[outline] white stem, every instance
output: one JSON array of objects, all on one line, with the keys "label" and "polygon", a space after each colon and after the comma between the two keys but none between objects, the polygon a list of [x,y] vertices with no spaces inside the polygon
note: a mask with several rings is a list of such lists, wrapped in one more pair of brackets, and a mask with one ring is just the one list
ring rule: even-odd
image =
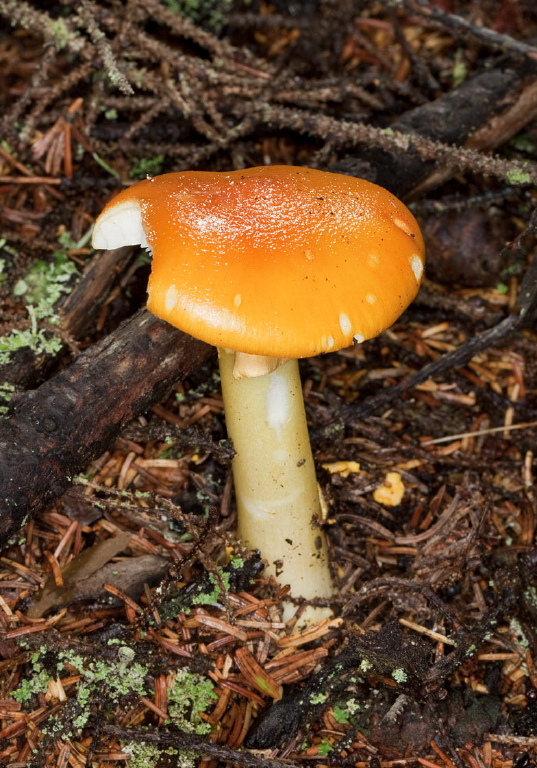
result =
[{"label": "white stem", "polygon": [[[238,533],[248,547],[260,549],[262,555],[269,563],[269,572],[277,576],[283,584],[290,584],[292,597],[331,597],[332,591],[324,534],[311,523],[314,516],[321,520],[321,509],[305,414],[297,360],[289,360],[272,372],[261,376],[237,379],[233,377],[234,354],[219,349],[220,367],[227,428],[237,454],[232,462],[238,511]],[[315,612],[315,621],[332,615],[326,610]],[[291,605],[286,612],[286,618],[293,614]]]}]

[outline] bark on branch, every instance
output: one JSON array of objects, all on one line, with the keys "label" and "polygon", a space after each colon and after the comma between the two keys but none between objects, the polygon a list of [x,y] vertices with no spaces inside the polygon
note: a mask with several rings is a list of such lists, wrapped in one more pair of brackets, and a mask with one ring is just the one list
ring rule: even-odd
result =
[{"label": "bark on branch", "polygon": [[22,526],[27,518],[63,494],[76,474],[85,468],[89,462],[106,450],[123,425],[161,399],[174,383],[209,357],[211,347],[177,330],[144,310],[125,322],[112,334],[80,356],[75,363],[35,390],[22,394],[14,401],[10,417],[0,421],[0,542],[4,542]]}]

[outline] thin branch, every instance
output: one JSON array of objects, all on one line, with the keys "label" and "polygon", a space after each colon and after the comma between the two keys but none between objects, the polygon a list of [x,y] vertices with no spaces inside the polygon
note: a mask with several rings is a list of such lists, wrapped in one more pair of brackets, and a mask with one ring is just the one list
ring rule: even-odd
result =
[{"label": "thin branch", "polygon": [[351,145],[364,144],[382,149],[388,152],[416,154],[423,160],[433,160],[437,163],[456,168],[460,171],[468,171],[494,177],[513,185],[537,183],[537,167],[536,163],[510,161],[478,152],[433,140],[415,132],[403,132],[391,129],[382,129],[369,124],[357,124],[323,115],[263,103],[259,106],[244,103],[235,105],[233,111],[236,116],[257,118],[260,123],[272,125],[327,139],[334,139],[340,145]]},{"label": "thin branch", "polygon": [[112,84],[118,87],[120,91],[126,95],[134,95],[134,90],[123,73],[119,70],[116,58],[112,49],[110,43],[103,32],[99,27],[96,20],[96,8],[87,0],[81,0],[80,6],[78,10],[78,17],[87,31],[91,39],[103,61],[104,68]]},{"label": "thin branch", "polygon": [[444,27],[458,33],[469,35],[492,47],[499,48],[505,51],[511,51],[519,53],[537,61],[537,48],[519,41],[508,35],[496,32],[486,27],[478,26],[458,15],[447,12],[436,6],[432,6],[428,0],[391,0],[396,7],[404,7],[408,10],[439,23]]},{"label": "thin branch", "polygon": [[286,760],[263,758],[247,750],[235,750],[225,746],[207,742],[195,735],[179,731],[173,732],[153,732],[143,729],[129,729],[110,725],[103,728],[104,732],[123,741],[133,741],[151,743],[164,747],[174,747],[182,750],[187,749],[201,755],[246,768],[289,768],[294,764]]}]

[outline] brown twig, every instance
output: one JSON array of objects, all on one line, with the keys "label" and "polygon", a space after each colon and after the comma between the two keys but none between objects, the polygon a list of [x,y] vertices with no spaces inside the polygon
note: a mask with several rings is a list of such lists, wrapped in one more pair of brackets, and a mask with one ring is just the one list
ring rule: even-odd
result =
[{"label": "brown twig", "polygon": [[511,51],[519,53],[537,61],[537,48],[519,41],[508,35],[499,33],[486,27],[476,25],[456,14],[450,13],[437,6],[433,6],[428,0],[392,0],[394,5],[405,8],[425,18],[432,20],[453,31],[457,34],[468,35],[494,48],[499,48],[503,51]]},{"label": "brown twig", "polygon": [[131,728],[123,728],[119,726],[104,725],[103,732],[126,741],[148,742],[163,747],[173,747],[190,750],[202,755],[246,768],[288,768],[294,764],[290,761],[261,757],[248,750],[237,750],[221,745],[206,742],[194,735],[182,732],[167,732],[163,731],[153,732],[147,730]]}]

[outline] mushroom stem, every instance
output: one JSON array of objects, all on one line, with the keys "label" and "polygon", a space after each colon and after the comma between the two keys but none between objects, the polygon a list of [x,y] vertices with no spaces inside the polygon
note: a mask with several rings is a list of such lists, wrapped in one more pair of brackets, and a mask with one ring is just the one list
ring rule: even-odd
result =
[{"label": "mushroom stem", "polygon": [[[220,370],[227,428],[237,453],[232,462],[238,513],[238,532],[246,545],[259,548],[263,557],[269,562],[269,572],[291,587],[292,597],[328,598],[333,594],[324,534],[314,523],[322,517],[313,459],[310,445],[297,359],[289,360],[272,372],[252,378],[234,378],[233,371],[235,354],[219,349]],[[320,620],[332,615],[327,608],[309,611],[308,620]],[[285,620],[293,616],[293,606],[289,603],[284,610]]]}]

